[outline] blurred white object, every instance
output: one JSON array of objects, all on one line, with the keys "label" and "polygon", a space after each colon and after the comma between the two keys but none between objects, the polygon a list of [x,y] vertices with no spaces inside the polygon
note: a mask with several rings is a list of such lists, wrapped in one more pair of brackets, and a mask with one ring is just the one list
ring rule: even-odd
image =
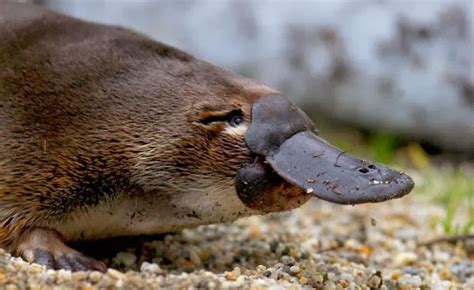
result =
[{"label": "blurred white object", "polygon": [[406,1],[385,0],[337,1],[284,1],[256,0],[252,1],[184,0],[153,1],[149,0],[42,0],[52,8],[80,18],[130,27],[161,41],[183,49],[201,58],[257,79],[280,90],[311,111],[320,112],[343,121],[370,128],[389,130],[409,136],[428,140],[443,147],[463,151],[474,151],[474,4],[473,0],[445,1],[428,0]]}]

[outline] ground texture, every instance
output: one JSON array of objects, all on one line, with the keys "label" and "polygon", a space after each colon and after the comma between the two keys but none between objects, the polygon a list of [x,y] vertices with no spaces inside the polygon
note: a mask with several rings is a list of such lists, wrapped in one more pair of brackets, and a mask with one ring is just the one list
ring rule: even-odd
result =
[{"label": "ground texture", "polygon": [[106,274],[95,272],[75,272],[46,270],[41,266],[28,264],[0,250],[0,284],[2,289],[109,289],[113,288],[132,289],[154,289],[158,288],[201,289],[235,288],[258,289],[278,288],[357,289],[474,289],[474,247],[472,240],[426,243],[445,235],[440,222],[445,214],[444,208],[411,196],[403,199],[374,205],[340,206],[316,200],[293,212],[262,217],[253,217],[228,225],[211,225],[183,231],[177,234],[129,241],[118,252],[112,249],[121,242],[108,241],[98,246],[86,245],[96,251],[111,268]]}]

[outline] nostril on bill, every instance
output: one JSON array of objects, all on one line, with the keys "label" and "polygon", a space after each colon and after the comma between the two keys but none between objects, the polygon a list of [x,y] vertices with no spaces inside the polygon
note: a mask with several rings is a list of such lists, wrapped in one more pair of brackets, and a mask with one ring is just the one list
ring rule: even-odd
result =
[{"label": "nostril on bill", "polygon": [[366,174],[370,172],[371,171],[376,170],[378,169],[376,165],[372,164],[371,164],[369,165],[368,165],[364,167],[359,167],[357,170],[359,173]]}]

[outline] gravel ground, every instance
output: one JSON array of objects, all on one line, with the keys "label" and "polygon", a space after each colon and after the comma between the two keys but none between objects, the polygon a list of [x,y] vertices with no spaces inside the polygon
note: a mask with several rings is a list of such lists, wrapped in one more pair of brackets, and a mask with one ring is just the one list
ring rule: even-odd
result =
[{"label": "gravel ground", "polygon": [[474,244],[471,239],[464,243],[437,243],[427,246],[420,245],[443,234],[439,221],[445,213],[441,207],[411,197],[375,205],[340,206],[314,200],[298,210],[287,213],[243,219],[229,225],[211,225],[183,231],[177,234],[144,239],[137,238],[121,245],[122,249],[114,251],[114,246],[123,242],[113,240],[87,246],[93,252],[110,251],[103,259],[111,267],[106,274],[95,272],[76,272],[47,270],[36,264],[30,265],[0,250],[0,285],[5,285],[4,289],[108,289],[113,288],[134,289],[171,288],[214,289],[218,288],[275,289],[287,288],[350,289],[474,289]]}]

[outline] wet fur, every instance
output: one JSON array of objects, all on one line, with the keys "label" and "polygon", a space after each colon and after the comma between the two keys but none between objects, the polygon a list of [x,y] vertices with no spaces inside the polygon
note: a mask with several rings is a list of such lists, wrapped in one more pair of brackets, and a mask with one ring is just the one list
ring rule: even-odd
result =
[{"label": "wet fur", "polygon": [[[0,245],[10,245],[19,233],[28,228],[35,227],[57,228],[61,234],[69,235],[66,229],[86,218],[91,209],[107,207],[116,200],[131,200],[159,193],[165,202],[173,197],[191,193],[198,195],[217,187],[230,189],[236,170],[252,160],[241,135],[231,133],[224,134],[226,124],[203,125],[200,121],[205,114],[218,114],[236,109],[243,110],[245,122],[249,121],[251,102],[258,97],[275,92],[268,88],[232,74],[180,51],[123,28],[93,24],[57,14],[35,6],[1,2],[0,8]],[[74,240],[80,236],[79,230],[68,237]]]}]

